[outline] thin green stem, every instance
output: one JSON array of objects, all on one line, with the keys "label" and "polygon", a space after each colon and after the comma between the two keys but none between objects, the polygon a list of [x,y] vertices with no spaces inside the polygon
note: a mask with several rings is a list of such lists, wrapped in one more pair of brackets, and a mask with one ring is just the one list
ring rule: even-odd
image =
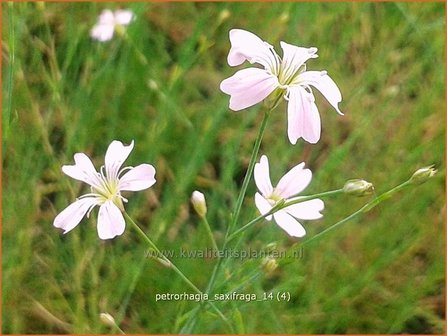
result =
[{"label": "thin green stem", "polygon": [[345,218],[341,220],[330,226],[326,229],[317,234],[301,243],[296,244],[290,249],[287,257],[281,261],[281,264],[287,264],[291,262],[292,256],[296,250],[301,248],[309,244],[309,243],[317,241],[330,232],[358,216],[369,211],[385,200],[393,196],[393,195],[406,187],[412,183],[408,180],[399,185],[384,193],[370,201],[363,206],[361,208]]},{"label": "thin green stem", "polygon": [[128,212],[124,212],[126,218],[133,226],[139,234],[143,239],[145,241],[149,244],[148,245],[156,251],[158,257],[162,260],[180,276],[185,283],[197,293],[202,295],[202,292],[190,281],[188,277],[175,266],[158,248],[155,244],[144,232],[133,220],[127,213]]},{"label": "thin green stem", "polygon": [[244,198],[245,198],[246,191],[252,175],[254,167],[265,130],[267,123],[271,110],[265,112],[254,146],[250,160],[247,170],[236,204],[233,214],[233,217],[231,222],[227,229],[226,238],[230,235],[239,218],[240,212]]},{"label": "thin green stem", "polygon": [[[164,261],[169,268],[173,269],[176,274],[180,276],[183,281],[198,294],[200,294],[203,298],[203,292],[191,282],[187,276],[161,252],[155,244],[144,232],[132,218],[124,211],[125,218],[131,223],[134,228],[145,242],[147,242],[150,247],[155,250],[159,258]],[[228,320],[219,309],[215,306],[213,302],[206,301],[215,311],[219,316],[229,327],[232,331],[232,327]]]},{"label": "thin green stem", "polygon": [[202,216],[202,218],[206,231],[212,244],[214,250],[219,251],[219,249],[216,242],[210,226],[208,221],[206,217],[206,215]]}]

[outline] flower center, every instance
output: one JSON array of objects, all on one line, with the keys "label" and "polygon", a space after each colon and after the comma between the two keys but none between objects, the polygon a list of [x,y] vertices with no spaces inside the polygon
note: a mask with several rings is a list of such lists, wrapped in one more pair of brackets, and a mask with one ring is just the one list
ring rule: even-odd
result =
[{"label": "flower center", "polygon": [[107,201],[111,201],[119,208],[123,210],[123,200],[126,200],[120,195],[119,184],[119,179],[107,176],[105,176],[104,171],[104,165],[98,174],[99,179],[100,181],[100,185],[96,187],[92,187],[92,193],[94,193],[98,199],[99,203],[102,204]]},{"label": "flower center", "polygon": [[275,191],[273,191],[271,195],[270,195],[266,198],[269,203],[271,206],[275,206],[278,202],[282,200],[283,198],[275,193]]}]

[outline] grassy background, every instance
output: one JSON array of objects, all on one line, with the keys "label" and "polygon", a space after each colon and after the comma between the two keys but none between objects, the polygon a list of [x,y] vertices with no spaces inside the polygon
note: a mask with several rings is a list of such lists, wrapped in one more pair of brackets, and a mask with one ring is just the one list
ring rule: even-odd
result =
[{"label": "grassy background", "polygon": [[[188,202],[192,191],[199,188],[206,194],[211,225],[220,244],[245,171],[262,116],[257,106],[236,114],[228,110],[228,97],[218,90],[219,82],[235,72],[226,63],[229,29],[237,27],[251,30],[279,49],[279,41],[319,48],[319,59],[308,61],[308,70],[328,70],[341,89],[344,99],[340,107],[346,116],[340,118],[320,94],[316,94],[323,124],[322,139],[315,145],[300,143],[291,147],[286,136],[286,106],[282,103],[272,115],[260,151],[270,156],[273,183],[291,167],[304,160],[315,176],[306,192],[310,193],[339,188],[349,178],[363,178],[373,182],[379,194],[407,179],[417,168],[435,163],[440,172],[426,184],[406,190],[359,219],[349,223],[304,249],[302,258],[267,275],[260,266],[261,260],[229,260],[215,290],[221,294],[237,288],[241,293],[290,292],[291,302],[222,302],[217,304],[235,328],[231,330],[209,310],[200,314],[192,333],[444,333],[445,298],[444,219],[445,8],[443,3],[125,3],[138,17],[129,27],[127,40],[118,37],[103,45],[90,39],[89,32],[102,8],[120,8],[125,4],[83,3],[2,3],[3,15],[2,55],[3,61],[3,190],[2,267],[3,333],[107,333],[112,331],[98,321],[100,311],[112,314],[126,333],[179,333],[196,302],[155,302],[155,294],[190,292],[167,268],[143,256],[146,248],[132,229],[110,242],[97,239],[95,215],[64,236],[51,225],[55,216],[87,188],[61,174],[60,165],[72,163],[75,152],[87,152],[99,168],[108,144],[115,138],[127,143],[135,139],[135,148],[126,164],[152,163],[157,169],[157,182],[152,189],[131,195],[127,210],[162,248],[179,250],[210,247],[204,230]],[[327,200],[323,219],[306,223],[309,238],[359,208],[366,200],[341,195]],[[294,242],[272,223],[259,223],[245,235],[240,249],[264,249],[269,242],[284,250]],[[176,264],[201,288],[205,287],[215,260],[175,259]],[[242,210],[241,225],[257,215],[252,196],[256,186],[251,182]]]}]

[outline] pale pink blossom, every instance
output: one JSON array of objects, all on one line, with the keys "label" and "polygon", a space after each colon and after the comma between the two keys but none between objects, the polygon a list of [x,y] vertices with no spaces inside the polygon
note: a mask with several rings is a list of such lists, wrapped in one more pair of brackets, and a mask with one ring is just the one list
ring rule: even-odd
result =
[{"label": "pale pink blossom", "polygon": [[126,160],[133,148],[134,142],[127,146],[120,142],[115,140],[108,147],[105,157],[105,164],[98,173],[89,157],[83,153],[76,153],[74,157],[75,165],[63,165],[62,171],[67,175],[77,180],[83,181],[91,186],[91,192],[80,197],[55,217],[53,225],[64,230],[64,234],[70,231],[77,226],[85,215],[88,217],[94,207],[99,206],[97,229],[99,239],[111,239],[122,234],[125,229],[125,223],[122,211],[124,211],[123,201],[128,202],[121,194],[122,191],[139,191],[151,187],[155,182],[155,168],[149,164],[141,164],[135,167],[126,167],[121,169],[122,164]]},{"label": "pale pink blossom", "polygon": [[[256,163],[254,170],[254,176],[255,182],[260,193],[256,192],[255,197],[255,202],[258,209],[262,215],[266,214],[281,200],[291,201],[298,200],[300,197],[296,195],[305,189],[312,179],[312,172],[308,169],[304,169],[304,163],[301,163],[294,167],[280,179],[277,186],[273,187],[270,179],[269,166],[269,162],[267,156],[263,155],[258,163]],[[321,211],[325,208],[322,199],[312,199],[287,206],[266,217],[267,221],[273,218],[278,225],[291,236],[298,237],[303,237],[306,233],[304,228],[298,220],[309,220],[318,219],[322,217]]]},{"label": "pale pink blossom", "polygon": [[338,113],[342,114],[337,105],[342,101],[341,92],[333,80],[328,76],[326,71],[306,71],[306,60],[318,57],[316,47],[308,48],[298,47],[284,42],[280,42],[283,53],[283,57],[278,56],[273,47],[251,32],[239,29],[233,29],[229,32],[231,47],[227,58],[229,66],[236,66],[241,64],[245,61],[260,64],[263,68],[249,68],[237,71],[233,76],[222,81],[220,87],[223,92],[230,95],[230,108],[236,112],[261,102],[276,90],[288,101],[288,138],[292,144],[296,144],[298,139],[302,138],[310,143],[316,143],[320,139],[321,127],[320,117],[311,86],[319,90]]},{"label": "pale pink blossom", "polygon": [[108,41],[112,39],[115,31],[118,26],[126,26],[133,20],[134,16],[133,12],[129,10],[116,10],[113,12],[108,9],[103,10],[98,18],[98,21],[90,31],[90,35],[92,38],[102,42]]}]

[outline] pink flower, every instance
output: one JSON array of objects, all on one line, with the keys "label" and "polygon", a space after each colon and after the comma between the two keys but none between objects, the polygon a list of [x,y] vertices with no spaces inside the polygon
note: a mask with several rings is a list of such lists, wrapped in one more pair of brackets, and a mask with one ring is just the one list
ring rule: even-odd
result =
[{"label": "pink flower", "polygon": [[101,42],[105,42],[112,39],[115,31],[118,26],[125,26],[129,24],[132,20],[134,16],[133,12],[129,10],[117,10],[114,12],[108,9],[102,11],[95,26],[91,29],[90,34],[91,37]]},{"label": "pink flower", "polygon": [[231,47],[228,57],[228,65],[237,66],[248,60],[251,64],[256,63],[260,64],[263,68],[249,68],[237,71],[233,76],[222,81],[220,87],[223,92],[230,95],[230,108],[236,112],[256,104],[264,99],[277,89],[288,102],[288,138],[292,144],[295,144],[300,137],[311,143],[316,143],[320,138],[321,126],[319,113],[315,101],[311,86],[319,90],[338,113],[342,114],[338,107],[338,103],[342,100],[340,90],[332,79],[328,76],[326,71],[306,71],[306,60],[318,57],[316,48],[307,48],[299,47],[282,42],[280,44],[283,50],[283,58],[281,59],[271,45],[263,41],[253,33],[239,29],[233,29],[229,32]]},{"label": "pink flower", "polygon": [[121,194],[121,191],[138,191],[146,189],[150,187],[156,182],[155,177],[155,170],[153,166],[148,164],[142,164],[135,167],[127,167],[120,169],[123,163],[127,158],[132,150],[134,145],[133,140],[130,145],[126,146],[119,141],[113,141],[109,146],[106,152],[105,159],[105,166],[101,167],[100,172],[97,172],[90,159],[83,153],[77,153],[74,155],[75,165],[64,165],[61,170],[67,175],[77,180],[83,181],[91,186],[91,193],[83,195],[57,215],[54,221],[53,225],[64,230],[64,234],[70,231],[79,224],[86,213],[88,218],[90,213],[95,206],[99,206],[97,230],[100,239],[111,239],[124,233],[125,227],[125,222],[122,213],[124,210],[123,201],[128,202]]},{"label": "pink flower", "polygon": [[[254,178],[258,189],[261,193],[256,192],[255,197],[255,202],[258,209],[262,215],[268,213],[279,201],[283,200],[292,201],[301,198],[294,196],[304,190],[310,182],[312,178],[312,172],[308,169],[304,169],[304,163],[301,163],[293,168],[281,178],[277,186],[273,188],[270,178],[269,169],[269,164],[267,156],[263,155],[258,163],[256,163],[254,170]],[[314,199],[305,201],[288,206],[277,211],[272,215],[267,216],[266,219],[270,221],[273,217],[277,224],[291,236],[298,237],[303,237],[306,233],[304,228],[297,219],[308,220],[317,219],[323,217],[320,213],[324,208],[324,202],[320,199]]]}]

